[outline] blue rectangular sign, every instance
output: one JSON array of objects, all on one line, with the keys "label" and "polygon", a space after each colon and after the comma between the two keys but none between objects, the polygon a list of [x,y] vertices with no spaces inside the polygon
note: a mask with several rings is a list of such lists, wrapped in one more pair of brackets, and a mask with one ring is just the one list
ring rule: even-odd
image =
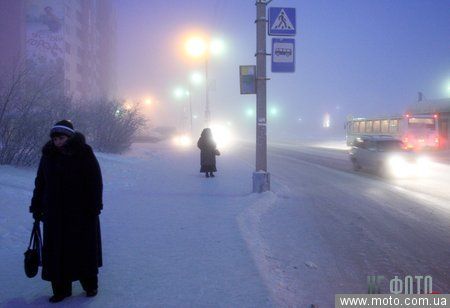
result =
[{"label": "blue rectangular sign", "polygon": [[272,51],[271,72],[282,72],[286,73],[291,72],[295,72],[295,39],[291,38],[272,38]]},{"label": "blue rectangular sign", "polygon": [[279,36],[295,36],[296,32],[296,15],[295,8],[288,8],[270,7],[268,16],[269,18],[268,30],[268,34],[272,36],[276,35]]}]

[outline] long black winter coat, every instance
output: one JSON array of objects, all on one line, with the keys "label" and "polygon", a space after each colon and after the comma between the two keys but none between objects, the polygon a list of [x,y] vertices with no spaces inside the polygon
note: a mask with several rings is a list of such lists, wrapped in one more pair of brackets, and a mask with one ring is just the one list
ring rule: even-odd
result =
[{"label": "long black winter coat", "polygon": [[200,159],[201,167],[200,172],[217,172],[216,166],[216,162],[217,148],[216,143],[212,139],[212,138],[207,135],[202,134],[198,141],[197,146],[201,150]]},{"label": "long black winter coat", "polygon": [[73,281],[98,275],[98,267],[102,266],[102,258],[99,214],[103,207],[102,202],[102,179],[99,164],[90,146],[86,144],[84,136],[77,132],[73,137],[69,138],[63,147],[63,151],[58,150],[51,140],[43,148],[43,152],[37,174],[30,212],[43,214],[43,258],[42,279],[50,281],[68,280]]}]

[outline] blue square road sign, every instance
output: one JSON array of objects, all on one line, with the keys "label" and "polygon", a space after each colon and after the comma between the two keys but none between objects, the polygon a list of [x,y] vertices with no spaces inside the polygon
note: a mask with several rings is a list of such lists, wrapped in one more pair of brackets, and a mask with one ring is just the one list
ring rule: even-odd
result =
[{"label": "blue square road sign", "polygon": [[271,71],[274,72],[285,72],[283,73],[295,72],[295,39],[291,38],[272,38],[272,52]]},{"label": "blue square road sign", "polygon": [[296,32],[296,15],[295,8],[290,8],[270,7],[268,16],[269,18],[268,30],[268,34],[272,36],[276,35],[281,36],[295,36]]}]

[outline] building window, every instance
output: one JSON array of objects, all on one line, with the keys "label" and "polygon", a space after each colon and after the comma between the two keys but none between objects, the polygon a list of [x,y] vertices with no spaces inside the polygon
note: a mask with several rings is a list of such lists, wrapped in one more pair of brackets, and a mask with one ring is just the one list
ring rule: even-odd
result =
[{"label": "building window", "polygon": [[83,59],[85,55],[83,49],[79,47],[77,49],[77,54],[81,60],[82,59]]},{"label": "building window", "polygon": [[373,121],[373,132],[375,133],[379,133],[380,131],[380,122],[378,119],[377,121]]},{"label": "building window", "polygon": [[82,16],[81,12],[77,10],[77,19],[81,24],[82,22]]},{"label": "building window", "polygon": [[71,54],[71,45],[67,42],[65,42],[65,50],[67,54]]},{"label": "building window", "polygon": [[65,16],[69,18],[71,17],[71,8],[69,6],[65,6]]},{"label": "building window", "polygon": [[365,132],[370,133],[372,132],[372,121],[367,121],[366,123]]},{"label": "building window", "polygon": [[366,123],[363,121],[361,121],[359,127],[359,131],[360,133],[364,133],[365,131],[365,127]]},{"label": "building window", "polygon": [[389,128],[389,132],[392,133],[394,133],[398,132],[398,120],[390,120]]},{"label": "building window", "polygon": [[382,120],[381,123],[381,132],[383,133],[387,133],[389,129],[389,120]]}]

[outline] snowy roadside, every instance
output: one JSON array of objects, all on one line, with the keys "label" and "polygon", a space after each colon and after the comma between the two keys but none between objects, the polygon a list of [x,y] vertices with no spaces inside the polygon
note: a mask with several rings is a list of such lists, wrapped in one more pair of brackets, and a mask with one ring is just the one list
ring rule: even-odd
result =
[{"label": "snowy roadside", "polygon": [[[277,191],[284,190],[274,182],[273,192],[257,195],[251,193],[251,166],[224,151],[218,161],[219,171],[215,179],[206,179],[199,172],[199,156],[197,150],[174,151],[169,144],[135,144],[130,152],[125,155],[98,154],[104,177],[104,210],[101,216],[104,260],[105,265],[100,271],[100,293],[96,298],[86,299],[78,283],[74,283],[73,296],[63,302],[63,306],[121,307],[160,306],[168,307],[183,306],[272,306],[276,303],[271,276],[273,271],[263,252],[268,248],[259,234],[261,218],[278,200]],[[49,284],[37,277],[30,280],[23,274],[23,253],[27,247],[32,221],[27,211],[32,192],[35,170],[0,166],[0,273],[0,307],[37,306],[46,306],[51,290]]]}]

